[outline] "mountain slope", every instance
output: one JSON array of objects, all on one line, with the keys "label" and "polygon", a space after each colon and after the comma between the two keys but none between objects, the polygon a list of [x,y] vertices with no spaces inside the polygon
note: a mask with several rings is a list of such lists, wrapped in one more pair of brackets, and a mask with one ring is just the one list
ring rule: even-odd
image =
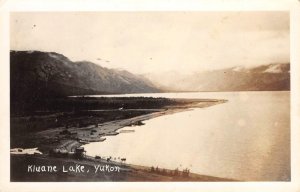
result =
[{"label": "mountain slope", "polygon": [[130,73],[126,71],[108,69],[87,61],[73,62],[63,55],[51,52],[27,51],[11,51],[10,54],[11,76],[11,95],[12,99],[20,99],[38,97],[44,97],[91,94],[120,93],[133,93],[156,92],[160,91],[154,85],[144,78]]},{"label": "mountain slope", "polygon": [[179,73],[173,72],[161,74],[149,74],[145,76],[149,79],[162,89],[172,91],[267,91],[290,90],[290,64],[270,64],[251,68],[240,67],[236,67],[218,70],[215,70],[203,72],[197,72],[191,75],[180,75]]}]

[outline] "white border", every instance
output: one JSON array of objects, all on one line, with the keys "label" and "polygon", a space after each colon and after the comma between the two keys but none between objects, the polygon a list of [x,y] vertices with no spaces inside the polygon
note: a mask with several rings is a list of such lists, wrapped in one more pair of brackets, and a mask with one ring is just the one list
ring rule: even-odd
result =
[{"label": "white border", "polygon": [[[69,191],[171,191],[222,191],[226,192],[243,191],[269,191],[300,192],[300,156],[299,151],[300,147],[299,143],[300,131],[299,129],[300,105],[299,101],[300,97],[300,79],[299,75],[300,69],[299,63],[300,59],[300,1],[294,0],[254,0],[250,1],[242,0],[182,0],[178,1],[162,0],[159,3],[154,0],[89,0],[47,0],[22,0],[0,1],[0,67],[0,99],[1,103],[0,108],[0,133],[1,137],[0,144],[0,191]],[[105,182],[65,182],[53,183],[49,182],[33,183],[29,182],[11,183],[10,180],[9,145],[9,13],[16,11],[240,11],[270,11],[281,10],[290,12],[291,22],[291,85],[291,138],[292,144],[291,148],[292,152],[291,165],[292,177],[291,182],[181,182],[174,182],[170,183],[166,182]]]}]

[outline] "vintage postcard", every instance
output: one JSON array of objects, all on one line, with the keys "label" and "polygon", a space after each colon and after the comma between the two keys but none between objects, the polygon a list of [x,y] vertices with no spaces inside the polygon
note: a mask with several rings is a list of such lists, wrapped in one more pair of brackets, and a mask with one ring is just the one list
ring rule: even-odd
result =
[{"label": "vintage postcard", "polygon": [[213,185],[219,182],[233,185],[251,182],[293,184],[292,141],[293,107],[293,88],[292,75],[296,74],[292,42],[292,13],[289,9],[267,10],[260,9],[252,10],[125,10],[27,10],[17,9],[7,12],[8,35],[7,64],[9,76],[9,109],[8,113],[9,127],[1,127],[9,132],[9,159],[6,165],[10,171],[6,179],[10,185],[49,182],[82,184],[91,183],[103,184],[121,182],[134,186],[138,182],[158,182],[164,185],[192,183],[198,186],[205,184]]}]

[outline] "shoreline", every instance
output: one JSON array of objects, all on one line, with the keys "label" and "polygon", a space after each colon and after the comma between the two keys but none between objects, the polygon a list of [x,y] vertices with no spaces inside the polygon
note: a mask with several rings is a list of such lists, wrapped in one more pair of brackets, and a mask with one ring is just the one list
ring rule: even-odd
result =
[{"label": "shoreline", "polygon": [[[76,139],[72,138],[66,141],[62,140],[64,142],[57,148],[65,148],[68,152],[72,152],[76,148],[88,143],[93,142],[101,142],[105,141],[105,136],[115,136],[119,134],[118,130],[126,127],[130,127],[135,125],[140,126],[143,121],[155,118],[161,116],[166,115],[170,115],[176,113],[192,110],[192,108],[202,108],[209,107],[214,105],[221,104],[227,102],[224,100],[200,100],[202,101],[182,106],[171,106],[166,109],[152,109],[154,112],[147,114],[134,117],[126,119],[111,121],[100,124],[95,125],[91,125],[84,127],[79,128],[73,127],[68,128],[68,131],[72,134],[76,134],[75,138]],[[38,137],[47,137],[59,134],[65,130],[64,126],[59,128],[42,131],[35,134]]]},{"label": "shoreline", "polygon": [[[91,142],[101,142],[105,141],[105,136],[115,136],[119,134],[118,130],[126,127],[143,125],[143,121],[162,116],[190,110],[193,108],[203,108],[227,102],[226,100],[204,99],[177,99],[181,104],[165,106],[166,107],[155,109],[132,109],[112,110],[115,112],[133,111],[140,110],[150,112],[148,113],[128,118],[99,123],[82,127],[59,127],[37,132],[31,135],[35,141],[39,150],[43,152],[42,156],[47,156],[47,158],[55,158],[59,164],[63,164],[71,160],[68,156],[73,155],[77,148],[81,147]],[[226,181],[231,179],[226,179],[202,175],[194,173],[190,173],[188,169],[188,176],[187,178],[176,177],[179,175],[169,175],[165,173],[173,171],[162,168],[156,169],[140,165],[132,165],[123,163],[119,164],[118,162],[111,160],[110,163],[129,167],[131,171],[140,172],[138,173],[144,175],[140,178],[145,178],[149,172],[159,178],[159,180],[164,181],[163,176],[180,181],[191,181],[195,180],[200,181]],[[100,157],[94,157],[86,156],[78,161],[78,162],[95,161],[99,161],[102,163],[109,161]],[[36,160],[33,162],[45,160],[43,159],[36,159],[36,153],[30,157]],[[152,181],[156,179],[148,179],[142,181]],[[136,180],[140,180],[136,176],[132,176]],[[11,154],[14,159],[17,154]],[[55,157],[56,154],[61,157]],[[127,182],[127,179],[123,180]],[[180,173],[183,174],[187,174],[187,173]],[[53,156],[54,151],[54,157]]]}]

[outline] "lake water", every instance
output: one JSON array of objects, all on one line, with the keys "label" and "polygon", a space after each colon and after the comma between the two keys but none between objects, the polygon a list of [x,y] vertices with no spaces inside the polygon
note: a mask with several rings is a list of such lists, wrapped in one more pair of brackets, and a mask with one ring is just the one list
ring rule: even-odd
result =
[{"label": "lake water", "polygon": [[262,181],[281,181],[290,180],[290,92],[202,92],[200,93],[173,93],[118,95],[119,96],[144,96],[178,98],[195,98],[228,99],[227,103],[217,105],[206,108],[199,108],[188,111],[162,116],[145,121],[143,126],[131,127],[125,127],[124,130],[128,129],[136,131],[131,133],[120,133],[119,135],[106,137],[106,141],[97,143],[91,143],[84,146],[88,155],[94,155],[118,157],[125,157],[127,163],[173,169],[177,168],[181,169],[188,168],[193,172],[201,174],[241,180]]}]

